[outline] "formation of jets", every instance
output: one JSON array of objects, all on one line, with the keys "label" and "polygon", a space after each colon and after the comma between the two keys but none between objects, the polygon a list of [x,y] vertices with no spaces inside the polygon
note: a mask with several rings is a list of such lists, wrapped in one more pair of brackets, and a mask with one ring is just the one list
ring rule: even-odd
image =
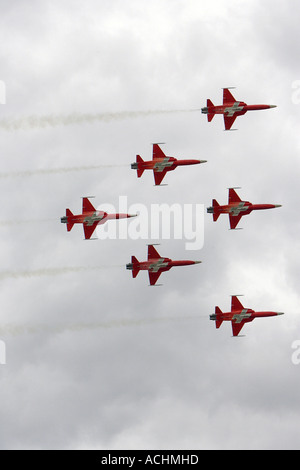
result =
[{"label": "formation of jets", "polygon": [[[194,165],[207,162],[206,160],[194,159],[178,159],[174,157],[165,155],[159,144],[155,143],[153,147],[153,155],[151,161],[144,161],[140,155],[136,155],[136,161],[131,164],[131,169],[136,170],[139,179],[146,170],[153,170],[155,186],[160,186],[166,174],[179,166]],[[65,223],[70,232],[74,224],[82,224],[84,232],[85,239],[91,239],[93,233],[97,226],[114,219],[121,219],[134,217],[138,214],[128,214],[120,213],[112,214],[102,211],[96,210],[88,198],[84,196],[82,206],[82,214],[75,215],[67,207],[66,215],[61,218],[61,223]],[[148,255],[147,260],[141,262],[133,255],[130,263],[126,264],[126,269],[132,270],[132,277],[136,278],[140,270],[148,271],[150,286],[155,286],[161,274],[175,266],[187,266],[201,263],[201,261],[183,260],[174,260],[160,255],[152,243],[148,247]],[[215,114],[223,114],[225,130],[233,130],[232,125],[237,117],[243,115],[248,111],[268,109],[276,107],[275,105],[249,105],[234,98],[229,88],[223,88],[223,104],[215,107],[211,100],[207,98],[207,106],[201,109],[202,113],[207,115],[208,122],[211,122]],[[213,214],[213,221],[217,221],[221,214],[229,214],[230,229],[235,230],[242,216],[250,214],[253,210],[261,210],[282,207],[277,204],[253,204],[247,201],[242,201],[235,190],[236,188],[229,188],[228,205],[221,205],[213,198],[212,206],[207,208],[207,212]],[[233,336],[238,336],[244,324],[258,318],[282,315],[282,312],[264,311],[255,311],[244,307],[236,296],[232,296],[231,311],[224,314],[216,305],[215,312],[209,318],[215,322],[216,328],[220,327],[223,321],[231,321]]]}]

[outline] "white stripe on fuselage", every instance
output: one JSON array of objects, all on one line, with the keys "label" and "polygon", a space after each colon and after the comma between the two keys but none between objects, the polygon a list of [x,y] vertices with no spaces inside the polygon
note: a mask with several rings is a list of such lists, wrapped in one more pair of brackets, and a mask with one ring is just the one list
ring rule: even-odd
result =
[{"label": "white stripe on fuselage", "polygon": [[95,212],[90,216],[85,217],[84,222],[86,225],[90,226],[97,222],[101,221],[104,217],[104,214],[100,214],[97,212]]},{"label": "white stripe on fuselage", "polygon": [[154,272],[158,272],[161,268],[166,267],[168,266],[168,262],[165,262],[163,257],[156,262],[149,265],[149,271]]},{"label": "white stripe on fuselage", "polygon": [[233,321],[235,321],[235,323],[241,323],[243,320],[248,318],[251,317],[251,312],[248,313],[248,309],[243,309],[240,314],[237,314],[233,315],[232,320]]},{"label": "white stripe on fuselage", "polygon": [[233,116],[236,112],[241,111],[244,109],[244,106],[240,106],[240,102],[236,102],[230,107],[226,107],[224,111],[224,115],[225,114],[228,116]]},{"label": "white stripe on fuselage", "polygon": [[234,216],[238,216],[241,212],[245,212],[246,211],[249,209],[249,206],[245,205],[245,202],[240,202],[237,206],[233,207],[230,208],[230,214]]},{"label": "white stripe on fuselage", "polygon": [[173,162],[172,160],[171,162],[167,156],[163,161],[156,162],[154,166],[154,169],[158,172],[164,171],[165,168],[168,167],[172,166]]}]

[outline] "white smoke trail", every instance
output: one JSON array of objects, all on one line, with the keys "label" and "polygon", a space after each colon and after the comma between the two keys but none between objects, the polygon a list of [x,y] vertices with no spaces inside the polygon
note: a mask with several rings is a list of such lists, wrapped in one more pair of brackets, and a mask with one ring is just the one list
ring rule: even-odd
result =
[{"label": "white smoke trail", "polygon": [[123,267],[123,265],[111,265],[107,266],[103,265],[101,266],[96,266],[82,267],[83,266],[74,267],[47,268],[34,270],[18,271],[6,271],[0,272],[0,281],[5,280],[11,278],[15,279],[22,278],[27,278],[47,276],[56,276],[71,273],[97,270],[101,269],[105,269],[117,267]]},{"label": "white smoke trail", "polygon": [[25,170],[21,171],[13,171],[4,173],[0,173],[0,178],[28,177],[32,176],[41,175],[61,174],[71,172],[79,172],[83,171],[94,170],[104,168],[129,167],[129,164],[104,164],[100,165],[91,165],[87,166],[69,167],[52,168],[46,169]]},{"label": "white smoke trail", "polygon": [[42,116],[34,115],[17,118],[4,118],[0,120],[0,128],[8,131],[21,130],[26,130],[38,128],[43,128],[87,123],[88,124],[96,122],[110,122],[116,120],[120,120],[147,117],[155,115],[180,113],[198,111],[194,109],[188,109],[184,110],[159,110],[137,111],[129,111],[110,113],[74,113],[66,115],[46,115]]},{"label": "white smoke trail", "polygon": [[[36,324],[4,324],[0,325],[0,335],[13,335],[47,333],[61,333],[65,331],[70,332],[80,332],[86,330],[90,330],[107,329],[129,327],[136,327],[149,326],[157,324],[173,322],[192,321],[197,321],[204,317],[204,315],[200,315],[198,316],[168,317],[154,318],[128,319],[118,319],[106,322],[81,323],[67,324],[57,324],[53,325],[40,323]],[[205,318],[209,318],[206,314]]]}]

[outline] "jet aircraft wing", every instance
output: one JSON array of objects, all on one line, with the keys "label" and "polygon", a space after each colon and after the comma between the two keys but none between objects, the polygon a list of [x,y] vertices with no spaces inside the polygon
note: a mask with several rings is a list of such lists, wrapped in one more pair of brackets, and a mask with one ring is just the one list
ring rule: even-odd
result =
[{"label": "jet aircraft wing", "polygon": [[149,272],[149,281],[151,286],[155,285],[155,284],[160,276],[162,272],[163,271],[154,272],[150,272],[149,270],[148,274]]},{"label": "jet aircraft wing", "polygon": [[231,311],[241,310],[241,312],[244,308],[244,307],[239,300],[238,297],[233,295],[232,297],[231,304]]},{"label": "jet aircraft wing", "polygon": [[[84,223],[83,225],[85,237],[85,239],[90,239],[92,235],[98,224],[98,222],[97,222],[92,225],[87,225]],[[103,223],[102,220],[101,222]]]},{"label": "jet aircraft wing", "polygon": [[84,197],[83,198],[82,213],[91,212],[95,212],[96,209],[94,207],[91,203],[88,198]]},{"label": "jet aircraft wing", "polygon": [[235,188],[229,188],[228,200],[228,204],[237,203],[242,202],[240,198],[234,189]]},{"label": "jet aircraft wing", "polygon": [[154,175],[155,185],[160,185],[160,184],[165,176],[167,172],[167,170],[165,169],[161,171],[156,171],[154,168]]},{"label": "jet aircraft wing", "polygon": [[238,323],[235,323],[234,321],[230,322],[232,323],[232,328],[233,336],[238,336],[238,335],[240,332],[245,323],[245,321],[242,321]]},{"label": "jet aircraft wing", "polygon": [[154,247],[153,245],[148,245],[148,260],[151,259],[160,259],[161,257],[157,251]]},{"label": "jet aircraft wing", "polygon": [[229,214],[230,229],[235,229],[239,222],[242,217],[242,216],[241,212],[240,214],[236,215]]},{"label": "jet aircraft wing", "polygon": [[229,103],[235,103],[236,101],[236,100],[231,93],[228,88],[224,88],[223,91],[223,105],[225,105]]},{"label": "jet aircraft wing", "polygon": [[229,116],[228,116],[224,114],[224,118],[225,130],[230,130],[234,122],[237,117],[237,115]]},{"label": "jet aircraft wing", "polygon": [[153,144],[153,160],[160,159],[162,159],[166,157],[166,156],[159,146],[158,144]]}]

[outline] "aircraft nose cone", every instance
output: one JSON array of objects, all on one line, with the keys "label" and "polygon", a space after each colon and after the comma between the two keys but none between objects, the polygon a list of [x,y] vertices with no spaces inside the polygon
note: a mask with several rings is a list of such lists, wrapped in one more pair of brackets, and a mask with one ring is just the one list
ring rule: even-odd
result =
[{"label": "aircraft nose cone", "polygon": [[283,315],[285,313],[283,312],[276,312],[278,316],[279,315]]},{"label": "aircraft nose cone", "polygon": [[202,261],[194,261],[194,264],[198,264],[202,263]]},{"label": "aircraft nose cone", "polygon": [[281,207],[283,206],[279,204],[275,204],[274,207],[277,208]]},{"label": "aircraft nose cone", "polygon": [[276,105],[269,105],[269,108],[276,108],[278,106]]}]

